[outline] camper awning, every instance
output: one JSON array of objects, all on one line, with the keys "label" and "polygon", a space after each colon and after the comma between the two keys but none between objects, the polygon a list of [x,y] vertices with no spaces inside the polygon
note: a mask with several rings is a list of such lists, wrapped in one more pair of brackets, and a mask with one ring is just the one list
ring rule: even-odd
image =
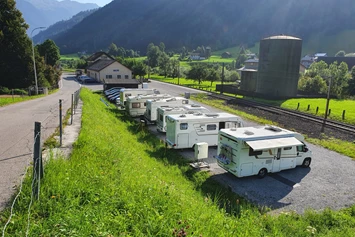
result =
[{"label": "camper awning", "polygon": [[303,143],[293,137],[288,137],[286,138],[269,139],[265,140],[247,141],[245,142],[255,151],[266,150],[274,148],[280,148],[292,146],[303,145]]}]

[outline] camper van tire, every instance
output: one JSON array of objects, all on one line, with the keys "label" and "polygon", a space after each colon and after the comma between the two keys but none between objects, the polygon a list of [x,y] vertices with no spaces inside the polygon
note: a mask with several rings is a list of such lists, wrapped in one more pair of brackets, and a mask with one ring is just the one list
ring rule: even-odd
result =
[{"label": "camper van tire", "polygon": [[258,173],[257,177],[260,179],[264,178],[267,174],[267,169],[266,168],[262,168]]},{"label": "camper van tire", "polygon": [[305,158],[302,164],[302,167],[307,168],[310,166],[311,162],[311,158]]}]

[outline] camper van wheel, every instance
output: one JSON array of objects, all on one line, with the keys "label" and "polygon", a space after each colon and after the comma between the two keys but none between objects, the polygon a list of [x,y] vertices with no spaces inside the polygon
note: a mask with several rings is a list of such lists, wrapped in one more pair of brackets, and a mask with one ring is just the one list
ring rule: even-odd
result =
[{"label": "camper van wheel", "polygon": [[258,173],[258,175],[257,175],[259,179],[260,179],[264,178],[267,174],[267,170],[268,169],[265,168],[261,169]]},{"label": "camper van wheel", "polygon": [[306,168],[310,166],[311,162],[311,158],[308,158],[304,159],[304,160],[302,164],[302,167]]}]

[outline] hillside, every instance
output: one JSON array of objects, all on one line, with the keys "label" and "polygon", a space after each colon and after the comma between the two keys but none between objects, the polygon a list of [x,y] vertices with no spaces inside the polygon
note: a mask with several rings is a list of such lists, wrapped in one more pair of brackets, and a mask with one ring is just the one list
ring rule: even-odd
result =
[{"label": "hillside", "polygon": [[[306,42],[314,39],[314,35],[320,35],[324,37],[330,37],[342,32],[355,29],[355,22],[353,18],[355,11],[355,5],[352,0],[341,0],[337,1],[331,0],[291,0],[287,1],[281,0],[208,0],[200,1],[178,0],[173,1],[165,0],[116,0],[95,12],[68,31],[53,38],[64,54],[87,50],[91,52],[106,49],[112,41],[119,46],[139,50],[144,53],[149,42],[157,43],[164,42],[167,49],[176,49],[185,46],[191,49],[199,45],[210,45],[213,50],[231,47],[242,43],[252,46],[262,38],[277,34],[285,34],[300,37]],[[354,51],[345,47],[355,47],[355,43],[351,43],[342,48],[346,51]],[[318,38],[318,43],[322,43],[322,38]]]},{"label": "hillside", "polygon": [[[59,21],[68,19],[79,12],[97,8],[99,8],[98,4],[86,3],[80,3],[75,1],[65,0],[60,2],[56,0],[16,0],[16,7],[21,11],[26,23],[30,26],[26,33],[30,34],[33,29],[37,27],[42,26],[47,27]],[[34,34],[39,32],[37,30]]]},{"label": "hillside", "polygon": [[33,38],[35,43],[41,43],[47,39],[49,38],[53,38],[54,36],[58,34],[66,31],[73,27],[75,25],[82,21],[83,19],[91,14],[97,10],[98,9],[93,9],[91,10],[83,11],[75,15],[71,18],[68,20],[63,20],[56,23],[44,30],[39,33]]}]

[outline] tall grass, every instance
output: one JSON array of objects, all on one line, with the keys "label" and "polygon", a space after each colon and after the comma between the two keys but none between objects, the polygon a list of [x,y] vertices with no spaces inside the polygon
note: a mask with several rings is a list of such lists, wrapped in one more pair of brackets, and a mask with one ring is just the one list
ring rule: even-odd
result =
[{"label": "tall grass", "polygon": [[12,98],[11,96],[7,97],[0,97],[0,107],[16,103],[21,102],[38,98],[45,96],[45,95],[41,94],[43,95],[30,96],[26,96],[16,97]]},{"label": "tall grass", "polygon": [[[52,159],[47,163],[39,200],[32,205],[30,214],[29,236],[185,236],[335,236],[333,235],[352,236],[355,226],[355,207],[336,212],[327,210],[319,214],[310,211],[304,216],[290,213],[277,216],[271,216],[260,213],[256,207],[241,200],[239,204],[237,197],[227,191],[222,184],[216,183],[208,173],[195,171],[173,150],[166,150],[164,144],[148,132],[136,122],[117,111],[113,106],[107,107],[100,101],[100,96],[84,88],[81,93],[84,103],[82,119],[82,129],[70,160]],[[26,231],[31,179],[26,179],[23,191],[28,195],[22,195],[15,207],[15,214],[7,230],[7,236],[24,236]],[[1,228],[9,215],[8,210],[0,215],[0,226]]]}]

